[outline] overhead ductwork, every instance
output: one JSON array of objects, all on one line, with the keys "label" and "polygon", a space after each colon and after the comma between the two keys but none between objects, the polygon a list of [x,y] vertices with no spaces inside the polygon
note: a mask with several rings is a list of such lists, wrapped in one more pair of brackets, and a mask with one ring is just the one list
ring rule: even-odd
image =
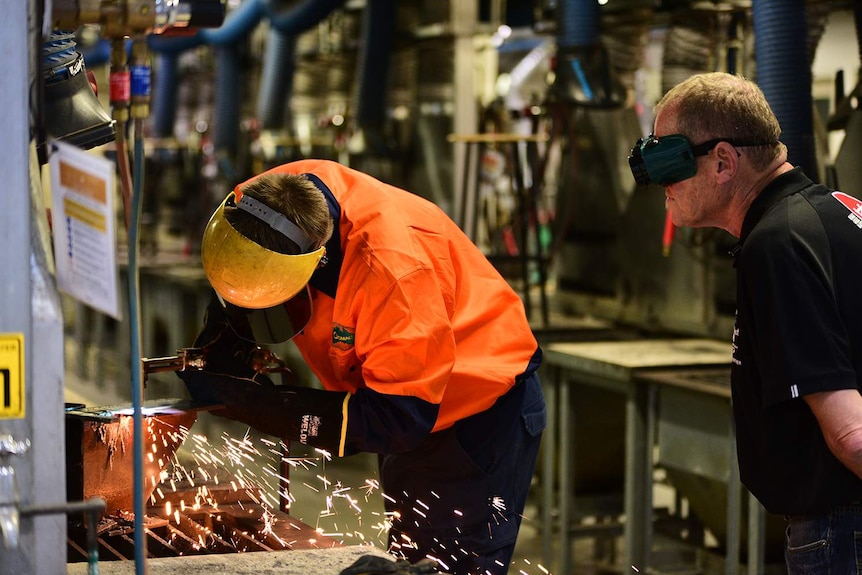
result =
[{"label": "overhead ductwork", "polygon": [[755,46],[756,80],[774,111],[782,128],[782,140],[788,148],[788,158],[791,163],[802,168],[813,180],[818,178],[813,122],[812,74],[808,43],[802,39],[808,39],[808,20],[805,0],[787,0],[780,2],[765,0],[754,0],[752,10]]},{"label": "overhead ductwork", "polygon": [[556,59],[555,80],[550,89],[549,97],[565,102],[583,106],[596,107],[619,107],[625,102],[625,90],[614,76],[607,51],[600,41],[600,29],[601,15],[599,3],[594,0],[566,0],[560,4],[557,39],[558,48]]}]

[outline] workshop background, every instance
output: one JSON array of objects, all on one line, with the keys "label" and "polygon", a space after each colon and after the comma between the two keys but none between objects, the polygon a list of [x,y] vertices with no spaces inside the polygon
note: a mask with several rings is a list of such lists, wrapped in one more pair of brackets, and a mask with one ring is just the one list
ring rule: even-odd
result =
[{"label": "workshop background", "polygon": [[[736,241],[722,230],[668,228],[661,188],[636,188],[626,158],[634,141],[652,131],[651,107],[664,91],[694,72],[735,71],[756,80],[779,116],[791,161],[815,178],[860,199],[862,131],[858,109],[862,2],[846,0],[416,0],[2,0],[0,46],[8,76],[0,85],[0,132],[5,136],[0,168],[7,182],[0,218],[0,505],[0,574],[221,572],[337,573],[361,554],[385,551],[385,517],[372,454],[331,461],[325,453],[303,451],[186,407],[176,371],[195,359],[179,351],[193,345],[210,293],[199,262],[199,239],[210,213],[235,184],[269,167],[298,158],[332,158],[434,201],[451,215],[521,294],[536,335],[551,352],[545,378],[551,421],[510,573],[783,573],[780,524],[756,512],[756,502],[740,496],[723,358],[684,356],[707,373],[634,376],[621,357],[573,367],[587,381],[605,380],[622,363],[626,385],[645,386],[646,404],[634,387],[567,385],[561,370],[580,344],[682,342],[725,344],[728,364],[734,311],[734,273],[727,251]],[[58,243],[50,232],[83,224],[112,233],[110,278],[92,276],[93,285],[118,285],[118,313],[109,313],[99,297],[87,302],[57,285]],[[99,219],[98,205],[51,204],[70,171],[92,185],[58,141],[110,164],[110,225]],[[318,385],[289,343],[276,349],[301,384]],[[640,404],[649,406],[644,437],[635,432]],[[654,367],[690,367],[686,358],[665,363],[639,358]],[[716,422],[715,432],[700,429],[704,419]],[[639,475],[630,462],[647,461]],[[686,394],[663,394],[674,385]]]}]

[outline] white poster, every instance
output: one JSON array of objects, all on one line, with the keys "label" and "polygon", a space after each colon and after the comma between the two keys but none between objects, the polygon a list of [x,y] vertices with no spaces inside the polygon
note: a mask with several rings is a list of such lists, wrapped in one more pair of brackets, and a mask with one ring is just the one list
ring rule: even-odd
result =
[{"label": "white poster", "polygon": [[54,142],[50,159],[53,235],[58,287],[61,291],[110,316],[120,320],[117,278],[114,203],[114,164],[106,159],[61,142]]}]

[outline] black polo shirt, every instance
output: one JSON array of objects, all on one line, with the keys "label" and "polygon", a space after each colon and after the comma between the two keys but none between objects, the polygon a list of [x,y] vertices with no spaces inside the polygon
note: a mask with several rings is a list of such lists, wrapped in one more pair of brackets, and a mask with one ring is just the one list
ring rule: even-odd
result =
[{"label": "black polo shirt", "polygon": [[810,513],[862,499],[862,482],[830,453],[816,420],[801,396],[822,391],[860,388],[862,384],[862,201],[813,183],[797,168],[776,178],[755,199],[744,220],[740,241],[733,251],[737,273],[737,315],[733,338],[732,395],[737,437],[737,447],[742,481],[770,513],[784,514]]}]

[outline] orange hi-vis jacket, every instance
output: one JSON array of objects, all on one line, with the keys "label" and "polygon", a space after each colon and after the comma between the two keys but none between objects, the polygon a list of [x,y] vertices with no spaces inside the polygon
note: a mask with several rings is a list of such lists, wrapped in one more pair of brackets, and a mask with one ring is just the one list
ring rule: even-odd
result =
[{"label": "orange hi-vis jacket", "polygon": [[270,172],[307,174],[323,192],[336,219],[335,232],[327,247],[328,264],[316,272],[310,282],[313,304],[312,319],[294,341],[307,363],[326,389],[354,393],[364,388],[383,395],[417,398],[439,407],[431,432],[445,429],[461,419],[486,410],[515,384],[517,376],[536,369],[540,355],[520,298],[479,249],[438,206],[418,196],[329,160],[301,160],[273,168]]}]

